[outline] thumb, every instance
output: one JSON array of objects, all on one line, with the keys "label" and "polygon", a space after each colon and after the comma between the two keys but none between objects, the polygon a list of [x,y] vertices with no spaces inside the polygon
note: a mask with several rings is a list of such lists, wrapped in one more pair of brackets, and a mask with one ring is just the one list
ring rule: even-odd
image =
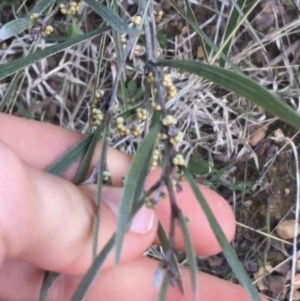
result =
[{"label": "thumb", "polygon": [[[23,260],[40,268],[67,274],[83,274],[90,266],[92,259],[93,231],[94,217],[96,213],[95,200],[97,190],[96,185],[82,185],[78,187],[68,181],[32,167],[23,162],[15,153],[4,144],[0,142],[0,181],[1,185],[0,194],[0,264],[3,259],[8,258]],[[157,221],[153,213],[146,208],[142,208],[135,218],[128,233],[126,234],[121,255],[121,262],[128,261],[142,254],[152,242],[155,236]],[[120,188],[104,187],[100,218],[100,228],[98,242],[98,251],[100,251],[116,230],[118,209],[122,192]],[[114,266],[114,256],[110,253],[103,267]]]}]

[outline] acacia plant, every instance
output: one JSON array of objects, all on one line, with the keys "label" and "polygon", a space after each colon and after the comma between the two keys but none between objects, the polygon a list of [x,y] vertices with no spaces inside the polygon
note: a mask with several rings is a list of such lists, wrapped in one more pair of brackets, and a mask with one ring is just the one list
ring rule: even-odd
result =
[{"label": "acacia plant", "polygon": [[[96,204],[98,209],[94,232],[93,263],[71,300],[81,300],[90,287],[110,251],[114,248],[116,264],[118,263],[125,234],[135,213],[144,205],[153,208],[168,195],[172,214],[170,220],[170,229],[168,234],[159,224],[158,234],[164,252],[155,275],[155,282],[160,290],[160,300],[164,299],[168,284],[175,285],[184,293],[174,246],[174,234],[178,223],[184,236],[191,283],[197,297],[197,264],[189,233],[189,216],[184,216],[177,204],[174,192],[182,191],[181,181],[188,182],[206,215],[223,250],[224,255],[236,276],[253,300],[259,301],[260,297],[253,286],[231,246],[227,241],[198,187],[180,147],[182,140],[189,134],[180,130],[176,110],[172,109],[171,101],[181,102],[180,97],[172,76],[173,71],[192,74],[215,84],[225,90],[230,91],[262,107],[269,113],[281,119],[296,128],[300,129],[300,119],[297,113],[263,87],[243,74],[239,67],[228,56],[233,38],[240,23],[246,20],[247,16],[256,5],[250,6],[246,12],[242,11],[246,1],[235,1],[230,16],[222,44],[218,46],[202,31],[194,15],[189,1],[185,0],[183,6],[177,6],[176,1],[170,0],[170,4],[195,32],[201,40],[204,53],[204,61],[194,60],[166,59],[159,43],[156,26],[163,16],[163,11],[157,8],[155,1],[139,0],[135,15],[121,15],[117,1],[106,1],[106,6],[95,0],[72,1],[52,0],[40,0],[26,15],[4,24],[0,30],[0,40],[5,41],[15,36],[25,35],[33,43],[28,55],[12,60],[0,67],[0,80],[12,76],[12,80],[0,104],[1,111],[8,107],[25,69],[39,62],[85,42],[93,40],[97,42],[98,51],[92,95],[88,100],[88,107],[85,112],[89,119],[88,134],[86,138],[63,156],[49,168],[48,172],[59,176],[75,161],[83,157],[79,170],[74,180],[75,184],[92,181],[98,185]],[[99,225],[102,183],[110,185],[110,174],[106,160],[107,149],[112,138],[136,143],[135,152],[129,173],[124,178],[124,189],[116,233],[111,238],[103,250],[98,255],[96,249]],[[57,14],[62,18],[71,18],[72,22],[71,35],[41,50],[37,46],[40,40],[48,38],[60,31],[55,22]],[[133,92],[140,91],[134,104],[128,101],[126,86],[126,66],[132,66],[132,60],[137,62],[134,67],[137,75]],[[84,33],[76,25],[82,14],[87,11],[101,18],[101,24],[95,29]],[[87,170],[99,139],[103,141],[99,163],[90,177],[86,180]],[[158,166],[162,168],[161,178],[151,187],[145,191],[144,184],[148,173]],[[114,61],[114,75],[110,77],[109,85],[103,86],[100,79],[105,75],[103,68],[106,60]],[[45,276],[40,300],[44,300],[48,289],[57,275],[48,272]],[[107,49],[109,39],[114,40],[115,50]],[[215,62],[219,58],[219,67]]]}]

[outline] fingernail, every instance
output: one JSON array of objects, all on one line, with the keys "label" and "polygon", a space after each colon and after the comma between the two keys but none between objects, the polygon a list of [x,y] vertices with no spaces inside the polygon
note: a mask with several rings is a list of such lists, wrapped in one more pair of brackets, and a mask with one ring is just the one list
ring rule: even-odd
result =
[{"label": "fingernail", "polygon": [[[155,215],[153,210],[143,206],[137,213],[134,217],[130,226],[129,230],[136,233],[140,234],[144,234],[151,230],[152,226],[153,227]],[[123,189],[115,187],[103,187],[102,193],[102,197],[104,201],[110,208],[115,215],[118,217],[121,200]]]}]

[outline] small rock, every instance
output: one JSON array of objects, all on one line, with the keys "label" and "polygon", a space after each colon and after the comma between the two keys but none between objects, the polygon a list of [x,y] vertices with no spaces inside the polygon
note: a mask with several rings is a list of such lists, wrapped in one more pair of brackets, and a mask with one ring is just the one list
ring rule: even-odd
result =
[{"label": "small rock", "polygon": [[249,208],[252,206],[253,202],[252,200],[246,200],[248,201],[244,201],[243,204],[244,207]]},{"label": "small rock", "polygon": [[[283,239],[290,239],[294,237],[294,234],[295,220],[285,220],[278,225],[276,229],[276,232],[279,237]],[[296,237],[300,232],[300,227],[298,227],[298,232],[296,233]]]},{"label": "small rock", "polygon": [[278,129],[274,131],[274,137],[276,138],[276,142],[280,142],[279,143],[284,141],[284,135],[281,129],[279,127]]},{"label": "small rock", "polygon": [[254,279],[257,280],[256,285],[259,291],[263,291],[268,290],[268,286],[267,288],[264,277],[273,269],[273,267],[269,265],[266,265],[266,267],[260,267],[257,273],[254,273]]},{"label": "small rock", "polygon": [[51,102],[50,103],[47,107],[46,110],[45,117],[49,119],[53,119],[55,116],[57,112],[58,108],[55,103]]},{"label": "small rock", "polygon": [[255,19],[255,27],[257,30],[262,32],[263,31],[267,30],[271,27],[273,26],[275,20],[274,15],[269,13],[263,12],[262,13],[258,15]]},{"label": "small rock", "polygon": [[223,263],[224,259],[219,256],[212,256],[211,258],[210,256],[208,260],[210,267],[218,267]]},{"label": "small rock", "polygon": [[263,10],[265,12],[270,14],[274,13],[278,16],[276,17],[281,17],[286,14],[286,12],[284,6],[280,5],[281,4],[276,4],[271,1],[267,2],[262,4]]},{"label": "small rock", "polygon": [[258,262],[255,260],[251,260],[245,263],[245,268],[247,272],[249,272],[253,273],[257,271],[258,269]]},{"label": "small rock", "polygon": [[299,273],[295,275],[294,282],[294,288],[295,290],[300,288],[300,273]]},{"label": "small rock", "polygon": [[264,139],[266,132],[264,128],[262,128],[258,130],[252,134],[249,138],[249,142],[252,146],[256,146]]},{"label": "small rock", "polygon": [[299,271],[300,273],[300,259],[298,259],[296,263],[296,267],[297,271]]},{"label": "small rock", "polygon": [[285,287],[285,277],[281,275],[271,275],[267,277],[267,279],[270,292],[271,291],[275,294],[280,294],[284,291]]},{"label": "small rock", "polygon": [[286,280],[288,278],[290,269],[290,263],[289,261],[285,261],[283,264],[283,260],[281,261],[282,263],[277,266],[275,270],[278,273],[285,276]]},{"label": "small rock", "polygon": [[292,295],[293,295],[292,299],[296,301],[300,300],[300,292],[298,290],[294,290]]},{"label": "small rock", "polygon": [[203,59],[204,57],[204,52],[202,47],[200,45],[197,49],[197,58],[199,59]]}]

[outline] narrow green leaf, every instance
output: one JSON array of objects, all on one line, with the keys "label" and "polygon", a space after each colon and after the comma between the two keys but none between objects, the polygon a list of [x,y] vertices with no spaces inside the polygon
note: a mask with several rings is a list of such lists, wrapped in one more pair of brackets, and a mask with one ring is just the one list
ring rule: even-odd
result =
[{"label": "narrow green leaf", "polygon": [[210,171],[210,166],[208,161],[195,158],[190,158],[187,166],[188,170],[192,173],[198,175],[204,175],[209,173]]},{"label": "narrow green leaf", "polygon": [[74,180],[74,184],[77,185],[81,183],[85,180],[91,161],[94,154],[94,152],[98,142],[100,141],[102,132],[103,132],[104,126],[100,125],[92,135],[93,136],[91,141],[89,144],[88,150],[85,152],[84,157],[79,167]]},{"label": "narrow green leaf", "polygon": [[131,80],[127,83],[127,87],[128,91],[129,92],[131,97],[134,95],[137,89],[137,82],[135,80]]},{"label": "narrow green leaf", "polygon": [[5,107],[12,98],[15,91],[15,89],[21,75],[21,73],[20,71],[16,73],[10,83],[8,88],[7,89],[3,98],[1,101],[0,106],[0,112],[4,112],[3,111]]},{"label": "narrow green leaf", "polygon": [[43,279],[43,281],[39,297],[39,301],[46,301],[48,293],[49,290],[55,280],[60,274],[48,271],[45,271]]},{"label": "narrow green leaf", "polygon": [[[166,252],[169,246],[170,241],[169,240],[168,236],[163,226],[160,221],[159,221],[157,233],[162,249]],[[175,279],[178,289],[184,294],[184,288],[182,278],[182,276],[179,264],[176,258],[175,254],[173,254],[172,261],[172,266],[175,267],[177,275],[180,275],[178,279]]]},{"label": "narrow green leaf", "polygon": [[188,267],[190,275],[191,282],[194,296],[194,300],[198,300],[199,293],[198,282],[198,272],[197,267],[196,256],[189,232],[187,226],[187,222],[181,211],[180,211],[178,216],[180,225],[182,230],[184,240],[185,244],[185,249],[187,257],[188,263]]},{"label": "narrow green leaf", "polygon": [[82,0],[91,7],[97,14],[103,18],[103,19],[110,27],[118,32],[122,32],[127,33],[132,32],[136,32],[138,31],[133,28],[129,28],[129,26],[116,14],[110,9],[96,1],[97,0]]},{"label": "narrow green leaf", "polygon": [[57,0],[41,0],[39,1],[38,1],[34,7],[30,12],[30,16],[31,15],[34,13],[42,14],[50,5],[56,1]]},{"label": "narrow green leaf", "polygon": [[210,180],[210,182],[214,182],[219,180],[223,175],[225,173],[231,169],[236,163],[237,162],[233,162],[231,163],[230,163],[216,172],[212,177]]},{"label": "narrow green leaf", "polygon": [[113,235],[96,258],[91,266],[88,271],[83,278],[80,284],[76,290],[71,300],[72,301],[80,301],[84,300],[84,297],[88,291],[99,272],[104,262],[111,250],[112,250],[114,245],[115,235]]},{"label": "narrow green leaf", "polygon": [[241,283],[250,297],[252,301],[262,301],[257,291],[250,280],[234,250],[232,248],[224,234],[212,211],[209,206],[199,189],[197,184],[188,170],[184,167],[184,174],[199,203],[202,208],[209,223],[219,243],[222,248],[223,253],[228,263],[232,269],[240,283]]},{"label": "narrow green leaf", "polygon": [[44,49],[26,57],[18,59],[1,66],[0,73],[0,79],[2,79],[39,61],[39,60],[44,59],[61,51],[65,49],[76,45],[82,42],[95,37],[96,36],[109,29],[109,27],[103,26],[102,27],[80,36],[77,36],[64,42],[48,47]]},{"label": "narrow green leaf", "polygon": [[[7,90],[0,104],[0,112],[2,112],[7,104],[10,102],[8,101],[12,101],[14,95],[13,94],[18,83],[19,79],[22,74],[22,72],[21,70],[16,73],[11,81]],[[31,47],[29,51],[28,55],[30,55],[35,52],[35,47]]]},{"label": "narrow green leaf", "polygon": [[106,162],[107,156],[107,139],[109,128],[109,124],[106,124],[103,135],[101,150],[98,166],[97,188],[96,201],[97,214],[95,218],[95,221],[93,235],[93,248],[92,252],[93,254],[93,258],[95,258],[97,254],[96,255],[98,244],[99,231],[100,223],[100,215],[102,196],[103,171],[104,171],[106,166],[107,160]]},{"label": "narrow green leaf", "polygon": [[86,153],[93,138],[93,134],[84,139],[78,143],[67,152],[60,157],[47,171],[48,172],[55,175],[60,176],[73,164],[77,161]]},{"label": "narrow green leaf", "polygon": [[165,274],[163,282],[160,288],[160,291],[158,296],[157,301],[164,301],[166,300],[166,296],[167,292],[170,282],[170,276],[167,274]]},{"label": "narrow green leaf", "polygon": [[254,81],[246,76],[226,69],[215,66],[208,65],[201,62],[173,60],[163,60],[157,63],[158,65],[181,69],[205,78],[217,84],[227,90],[234,92],[239,95],[262,107],[271,114],[278,117],[282,120],[299,130],[300,128],[300,117],[298,113],[290,108],[289,106],[280,100],[266,89],[258,84]]},{"label": "narrow green leaf", "polygon": [[81,29],[80,28],[80,27],[75,19],[72,19],[72,23],[70,27],[69,28],[67,35],[70,39],[71,38],[82,35],[83,33]]},{"label": "narrow green leaf", "polygon": [[298,15],[300,15],[300,9],[296,1],[297,0],[291,0],[292,3]]},{"label": "narrow green leaf", "polygon": [[260,38],[257,34],[255,28],[254,30],[251,24],[247,19],[247,18],[250,14],[261,1],[262,0],[257,0],[253,2],[249,9],[247,11],[245,15],[237,4],[235,0],[231,0],[232,4],[235,8],[239,14],[241,18],[236,26],[229,34],[223,45],[221,45],[218,51],[209,63],[214,64],[215,61],[223,50],[224,46],[229,42],[236,32],[241,24],[245,22],[249,31],[250,31],[254,38],[260,46],[262,50],[266,51],[265,48],[264,44],[262,43]]},{"label": "narrow green leaf", "polygon": [[255,184],[255,182],[253,181],[247,180],[249,181],[244,181],[238,182],[234,184],[228,183],[226,183],[226,187],[232,190],[236,191],[240,191],[244,193],[250,192],[253,187]]},{"label": "narrow green leaf", "polygon": [[32,25],[33,23],[31,19],[27,18],[22,18],[14,20],[13,20],[5,24],[4,24],[0,30],[0,41],[3,41],[8,39],[14,36],[19,34],[28,29],[28,27]]},{"label": "narrow green leaf", "polygon": [[119,211],[119,215],[117,224],[116,241],[116,250],[115,257],[117,263],[120,257],[122,245],[125,233],[126,232],[129,219],[133,204],[135,200],[139,200],[143,190],[146,177],[148,172],[152,154],[157,137],[157,135],[160,129],[160,123],[156,123],[150,130],[148,134],[143,140],[140,145],[134,157],[129,171],[127,177],[126,175],[125,181],[121,203]]},{"label": "narrow green leaf", "polygon": [[[226,28],[224,36],[224,41],[226,41],[226,40],[235,29],[235,28],[238,23],[240,16],[240,15],[237,9],[233,6],[228,22]],[[223,49],[223,53],[227,56],[228,56],[233,38],[233,36],[226,44]],[[236,4],[238,5],[242,10],[246,2],[246,0],[238,0]],[[219,63],[220,67],[224,67],[225,65],[225,60],[222,58],[221,58]]]},{"label": "narrow green leaf", "polygon": [[[175,0],[169,0],[170,4],[180,13],[182,17],[186,19],[194,30],[199,34],[208,45],[208,46],[216,52],[218,52],[219,49],[211,40],[202,30],[198,24],[192,21],[186,13],[186,12],[181,9],[174,1]],[[220,57],[224,59],[235,71],[240,72],[239,68],[222,52],[220,53]]]},{"label": "narrow green leaf", "polygon": [[132,116],[136,113],[136,109],[140,107],[141,105],[141,103],[138,103],[138,104],[123,112],[118,115],[117,117],[121,117],[125,119],[126,120],[132,117],[134,117]]},{"label": "narrow green leaf", "polygon": [[[196,26],[194,25],[198,24],[197,20],[191,6],[191,3],[187,0],[185,0],[185,4],[187,12],[188,22],[191,26]],[[197,32],[200,39],[200,43],[203,50],[204,55],[204,59],[207,63],[208,61],[208,54],[206,48],[206,46],[203,39],[202,35]]]}]

